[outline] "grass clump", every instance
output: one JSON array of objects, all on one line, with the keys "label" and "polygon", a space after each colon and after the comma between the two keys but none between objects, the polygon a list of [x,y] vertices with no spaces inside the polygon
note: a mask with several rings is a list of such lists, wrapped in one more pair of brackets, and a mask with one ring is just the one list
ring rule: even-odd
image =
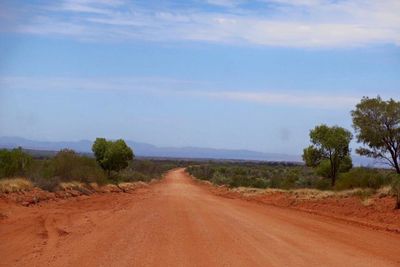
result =
[{"label": "grass clump", "polygon": [[7,193],[18,192],[27,191],[33,188],[33,186],[32,182],[24,178],[12,178],[8,179],[1,179],[0,182],[0,192],[3,193]]}]

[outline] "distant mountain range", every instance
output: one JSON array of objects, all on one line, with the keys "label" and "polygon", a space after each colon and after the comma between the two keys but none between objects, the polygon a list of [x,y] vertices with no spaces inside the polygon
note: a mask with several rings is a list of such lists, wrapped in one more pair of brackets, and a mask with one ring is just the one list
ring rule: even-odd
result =
[{"label": "distant mountain range", "polygon": [[[273,161],[296,162],[301,162],[302,160],[300,155],[294,155],[275,153],[267,153],[248,150],[228,149],[201,148],[199,147],[158,147],[150,144],[126,140],[127,144],[133,149],[136,156],[143,157],[158,157],[181,158],[204,159],[219,159],[242,160]],[[0,137],[0,148],[10,148],[21,147],[25,149],[51,151],[57,151],[65,148],[72,149],[78,152],[85,153],[91,153],[91,147],[93,142],[88,140],[74,141],[39,141],[31,140],[19,137]],[[355,165],[374,165],[373,161],[363,157],[353,156],[353,161]]]},{"label": "distant mountain range", "polygon": [[[147,157],[160,157],[183,158],[194,158],[217,159],[251,160],[276,161],[285,161],[298,162],[302,160],[300,156],[275,153],[265,153],[247,150],[221,149],[190,147],[159,147],[149,144],[126,140],[127,144],[133,149],[136,156]],[[21,146],[22,148],[36,150],[57,151],[65,148],[72,149],[78,152],[87,153],[91,153],[91,147],[93,142],[88,140],[74,141],[59,141],[55,142],[31,140],[19,137],[0,137],[0,148],[13,148]]]}]

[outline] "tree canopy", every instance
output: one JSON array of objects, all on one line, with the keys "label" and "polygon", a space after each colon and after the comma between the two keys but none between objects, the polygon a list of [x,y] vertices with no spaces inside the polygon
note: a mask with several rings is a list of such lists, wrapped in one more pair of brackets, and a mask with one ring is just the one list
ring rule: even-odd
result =
[{"label": "tree canopy", "polygon": [[104,138],[97,138],[94,143],[92,147],[92,151],[93,151],[97,161],[102,168],[107,171],[107,172],[110,177],[111,171],[118,171],[127,167],[129,163],[129,161],[133,159],[134,155],[132,149],[126,145],[125,141],[121,139],[114,141],[109,141]]},{"label": "tree canopy", "polygon": [[356,150],[358,154],[382,160],[396,170],[396,172],[400,174],[400,103],[392,99],[385,101],[379,97],[373,98],[364,97],[361,101],[351,113],[353,121],[353,126],[356,133],[357,140],[368,147],[361,147]]},{"label": "tree canopy", "polygon": [[349,144],[352,138],[352,134],[347,130],[341,127],[335,126],[329,127],[323,124],[316,127],[310,131],[310,140],[312,145],[304,149],[303,154],[303,159],[307,166],[317,167],[320,166],[319,171],[322,173],[327,173],[331,180],[332,187],[334,186],[338,172],[348,170],[352,166],[351,162]]}]

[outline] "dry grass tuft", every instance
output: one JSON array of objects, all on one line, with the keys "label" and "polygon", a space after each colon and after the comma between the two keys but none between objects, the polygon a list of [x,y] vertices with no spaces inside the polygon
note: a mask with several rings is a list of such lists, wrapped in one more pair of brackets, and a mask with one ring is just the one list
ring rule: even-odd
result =
[{"label": "dry grass tuft", "polygon": [[362,205],[367,207],[373,205],[374,203],[374,199],[370,198],[366,197],[368,198],[366,198],[362,200],[361,199],[361,203]]},{"label": "dry grass tuft", "polygon": [[148,184],[144,182],[140,181],[138,182],[129,182],[119,183],[118,185],[121,189],[126,191],[133,190],[140,187],[144,187],[148,186]]},{"label": "dry grass tuft", "polygon": [[384,186],[377,190],[377,194],[379,198],[390,196],[392,195],[392,187],[390,186]]},{"label": "dry grass tuft", "polygon": [[82,190],[80,189],[85,188],[85,184],[75,181],[71,181],[73,182],[63,182],[59,184],[60,189],[65,191],[72,190]]},{"label": "dry grass tuft", "polygon": [[331,197],[335,196],[336,193],[332,191],[325,191],[314,189],[294,189],[296,190],[291,190],[287,192],[299,199],[309,200],[310,199],[322,199]]},{"label": "dry grass tuft", "polygon": [[[370,197],[374,192],[374,190],[368,189],[364,189],[358,188],[349,190],[337,191],[326,190],[310,189],[297,189],[287,190],[270,188],[264,189],[240,187],[231,189],[231,191],[239,193],[245,196],[268,195],[277,193],[281,193],[290,195],[297,199],[308,200],[316,199],[315,200],[328,198],[332,197],[343,198],[356,196],[361,198],[363,200]],[[385,190],[384,192],[390,192],[390,187],[381,190]]]},{"label": "dry grass tuft", "polygon": [[100,191],[99,190],[100,187],[98,183],[94,182],[90,183],[89,182],[89,187],[96,191]]},{"label": "dry grass tuft", "polygon": [[27,191],[33,188],[33,184],[28,180],[24,178],[11,178],[9,179],[1,179],[0,182],[0,193],[7,193],[18,192]]}]

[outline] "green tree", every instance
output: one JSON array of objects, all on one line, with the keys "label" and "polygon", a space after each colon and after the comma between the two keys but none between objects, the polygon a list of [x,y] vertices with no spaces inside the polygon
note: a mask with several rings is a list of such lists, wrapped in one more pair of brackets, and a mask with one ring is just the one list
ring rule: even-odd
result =
[{"label": "green tree", "polygon": [[356,150],[358,154],[377,159],[380,159],[392,167],[400,174],[400,103],[392,99],[385,101],[378,96],[377,98],[371,98],[365,97],[356,105],[356,109],[351,112],[353,122],[353,126],[356,132],[357,140],[367,146],[369,148],[363,147]]},{"label": "green tree", "polygon": [[313,146],[309,146],[303,150],[303,154],[302,156],[303,160],[308,167],[315,167],[319,165],[321,163],[322,159],[322,155],[321,151]]},{"label": "green tree", "polygon": [[349,154],[348,156],[344,157],[342,162],[341,163],[339,168],[339,172],[342,173],[347,172],[351,170],[353,166],[351,157],[350,156]]},{"label": "green tree", "polygon": [[114,141],[108,141],[103,138],[97,138],[94,143],[92,147],[92,151],[93,151],[97,161],[102,168],[106,171],[109,177],[111,176],[111,172],[114,171],[118,172],[122,169],[126,168],[131,160],[133,159],[134,155],[132,149],[126,145],[125,141],[121,139]]},{"label": "green tree", "polygon": [[329,127],[323,124],[314,128],[314,129],[310,131],[310,139],[313,144],[304,150],[303,158],[308,166],[319,166],[323,161],[324,165],[320,167],[320,172],[326,172],[325,169],[329,168],[329,176],[331,179],[331,185],[334,187],[337,176],[341,169],[340,170],[342,164],[349,165],[349,158],[351,162],[349,144],[352,138],[352,134],[346,129],[337,126]]},{"label": "green tree", "polygon": [[[317,167],[316,170],[318,175],[329,178],[331,177],[331,164],[329,159],[324,159],[315,167]],[[352,167],[352,161],[350,156],[345,156],[347,157],[344,157],[339,166],[338,172],[340,173],[344,173],[349,171]]]},{"label": "green tree", "polygon": [[109,146],[109,141],[108,141],[104,138],[96,138],[96,139],[92,146],[92,150],[94,154],[97,161],[102,168],[105,169],[105,166],[103,162],[102,162],[105,156],[106,151],[108,146]]}]

